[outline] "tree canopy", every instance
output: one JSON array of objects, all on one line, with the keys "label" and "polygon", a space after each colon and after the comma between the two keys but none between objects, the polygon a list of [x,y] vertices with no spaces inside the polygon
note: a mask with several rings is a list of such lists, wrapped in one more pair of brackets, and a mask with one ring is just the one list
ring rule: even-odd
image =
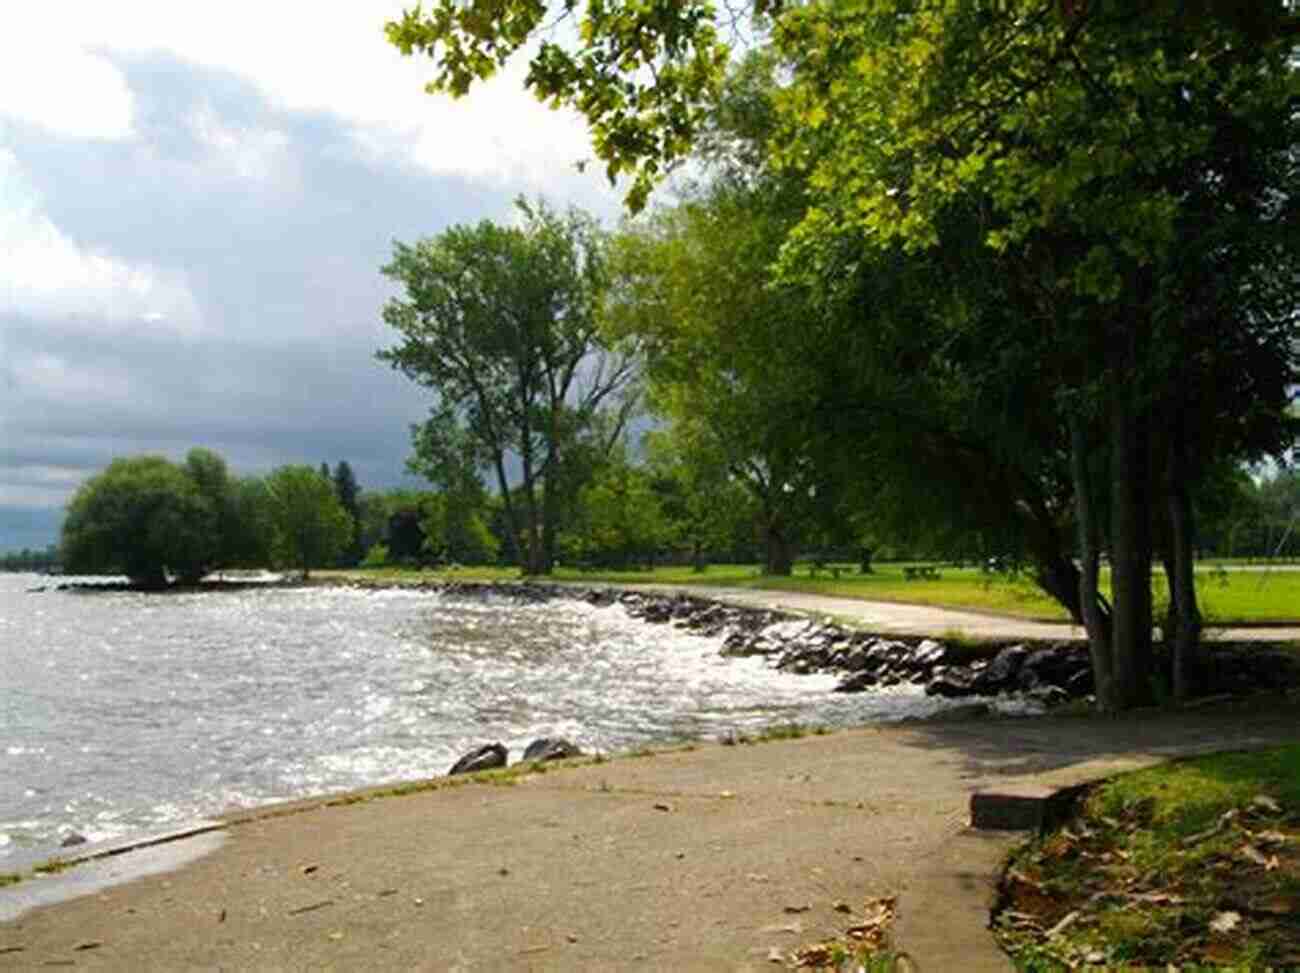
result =
[{"label": "tree canopy", "polygon": [[167,586],[170,574],[189,579],[201,576],[212,551],[218,546],[215,512],[194,480],[179,466],[158,455],[116,459],[101,473],[88,479],[78,490],[69,505],[62,536],[62,559],[66,573],[104,574],[121,572],[134,583],[151,589]]},{"label": "tree canopy", "polygon": [[[954,496],[1001,524],[1012,509],[1029,510],[1040,579],[1086,623],[1102,706],[1117,709],[1145,699],[1153,681],[1151,563],[1159,554],[1169,578],[1172,605],[1163,627],[1173,651],[1172,690],[1182,696],[1195,681],[1200,622],[1192,579],[1196,491],[1225,465],[1277,453],[1295,441],[1289,405],[1298,376],[1295,285],[1300,276],[1295,196],[1300,85],[1293,57],[1298,15],[1290,3],[1229,3],[924,0],[757,0],[754,5],[782,67],[772,97],[776,125],[758,157],[802,184],[805,202],[779,247],[777,277],[858,306],[858,334],[838,332],[853,364],[846,383],[822,389],[828,411],[843,412],[855,390],[935,449],[933,462],[944,463],[943,448],[979,474]],[[708,5],[697,4],[596,0],[563,8],[580,18],[576,42],[543,41],[526,82],[539,95],[569,103],[587,116],[597,153],[613,174],[632,172],[631,207],[642,205],[650,182],[706,138],[728,57]],[[389,27],[393,43],[440,59],[433,86],[461,92],[515,51],[544,24],[545,3],[445,3]],[[1111,560],[1113,596],[1103,598],[1098,581],[1102,552]],[[896,436],[859,439],[885,456]],[[909,395],[889,373],[920,377]],[[1000,488],[1008,502],[969,502]]]},{"label": "tree canopy", "polygon": [[277,468],[265,480],[269,500],[270,522],[273,532],[272,552],[277,562],[300,569],[306,579],[312,568],[330,564],[345,548],[353,536],[353,522],[339,501],[330,478],[306,465],[290,465]]},{"label": "tree canopy", "polygon": [[[486,220],[474,226],[457,225],[414,245],[395,244],[393,261],[382,270],[406,291],[386,304],[383,319],[400,334],[401,342],[378,355],[435,395],[432,421],[416,433],[434,466],[451,469],[446,460],[455,456],[461,468],[479,461],[493,470],[515,549],[522,552],[528,573],[549,572],[563,509],[565,473],[583,439],[595,434],[609,449],[633,405],[634,358],[609,344],[598,331],[598,310],[606,285],[604,238],[590,218],[574,210],[565,215],[520,200],[520,226],[502,226]],[[518,491],[513,490],[508,465],[518,461]],[[477,446],[467,455],[462,446],[468,440]]]}]

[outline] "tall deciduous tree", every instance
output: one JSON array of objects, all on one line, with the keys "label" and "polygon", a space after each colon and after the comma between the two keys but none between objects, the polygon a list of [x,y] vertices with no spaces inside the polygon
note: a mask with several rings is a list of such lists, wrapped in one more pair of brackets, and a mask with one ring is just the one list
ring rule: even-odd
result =
[{"label": "tall deciduous tree", "polygon": [[62,560],[67,573],[124,573],[136,584],[150,588],[164,588],[173,574],[187,579],[200,574],[206,557],[215,545],[213,512],[193,480],[177,465],[158,455],[116,459],[101,473],[87,480],[77,491],[69,506],[62,533]]},{"label": "tall deciduous tree", "polygon": [[634,334],[646,342],[651,408],[672,425],[683,454],[707,465],[720,460],[728,474],[752,493],[759,516],[767,574],[789,575],[804,529],[827,501],[820,470],[811,460],[811,446],[819,434],[808,402],[823,349],[818,344],[821,322],[817,310],[790,289],[771,287],[768,269],[778,252],[784,228],[762,192],[719,187],[704,197],[678,207],[619,240],[618,262],[623,282],[610,324],[618,333]]},{"label": "tall deciduous tree", "polygon": [[439,491],[426,506],[423,522],[426,545],[434,548],[433,553],[459,563],[479,564],[495,560],[500,545],[487,527],[489,498],[480,473],[491,462],[482,443],[462,425],[453,411],[443,408],[432,410],[429,420],[412,428],[412,454],[407,463],[408,470],[427,478]]},{"label": "tall deciduous tree", "polygon": [[278,561],[302,571],[304,578],[308,577],[311,569],[331,563],[344,548],[351,536],[351,520],[339,502],[329,478],[306,465],[289,465],[274,470],[266,479],[274,537],[273,551]]},{"label": "tall deciduous tree", "polygon": [[623,568],[652,564],[668,538],[668,528],[659,497],[653,490],[650,476],[646,470],[629,463],[623,451],[619,450],[580,491],[578,516],[563,538],[566,549],[580,562]]},{"label": "tall deciduous tree", "polygon": [[352,523],[352,536],[342,555],[344,563],[353,564],[360,560],[363,552],[359,545],[361,513],[360,504],[360,487],[351,466],[345,459],[336,463],[332,476],[332,480],[336,496]]},{"label": "tall deciduous tree", "polygon": [[[1255,456],[1285,445],[1289,388],[1296,375],[1294,284],[1297,272],[1294,211],[1297,76],[1286,43],[1259,43],[1213,19],[1192,32],[1164,13],[1138,19],[1108,4],[1060,18],[1027,0],[991,8],[953,3],[903,18],[892,4],[816,3],[790,8],[774,33],[797,79],[785,96],[784,160],[807,171],[815,202],[787,250],[787,267],[827,266],[855,237],[868,249],[895,246],[912,253],[945,249],[954,210],[980,214],[986,247],[1004,256],[1025,312],[1011,333],[1027,345],[1047,337],[1042,368],[1058,380],[1052,398],[1040,400],[1068,430],[1081,570],[1079,604],[1088,630],[1100,701],[1117,709],[1144,699],[1152,680],[1150,575],[1153,553],[1163,545],[1174,609],[1165,624],[1174,650],[1173,690],[1182,697],[1194,686],[1200,626],[1192,577],[1192,492],[1211,459]],[[1103,550],[1110,558],[1113,596],[1101,599],[1098,578]]]},{"label": "tall deciduous tree", "polygon": [[[523,553],[526,573],[549,573],[564,496],[557,483],[567,465],[566,450],[604,414],[613,414],[615,435],[631,409],[630,385],[635,374],[634,359],[608,344],[597,329],[598,306],[605,288],[604,238],[590,218],[574,210],[564,215],[519,201],[520,225],[511,227],[485,221],[475,226],[456,226],[412,246],[399,243],[384,273],[403,286],[406,296],[389,300],[383,319],[401,334],[402,342],[378,355],[435,394],[440,415],[473,437],[495,476],[515,549]],[[512,490],[508,469],[513,460],[519,464],[518,490]]]},{"label": "tall deciduous tree", "polygon": [[182,468],[193,482],[206,503],[212,519],[212,529],[201,550],[196,550],[189,571],[181,580],[188,584],[196,583],[211,570],[228,565],[234,561],[232,542],[238,530],[236,519],[238,514],[232,493],[232,484],[225,460],[212,450],[197,446],[188,452]]},{"label": "tall deciduous tree", "polygon": [[[1297,375],[1295,331],[1297,80],[1292,48],[1298,22],[1293,3],[1153,3],[944,0],[756,0],[754,8],[773,17],[771,34],[788,62],[790,80],[781,103],[787,127],[773,140],[784,163],[806,174],[813,202],[784,250],[787,274],[830,284],[885,255],[912,262],[963,252],[972,227],[1005,276],[1010,315],[962,295],[933,336],[967,342],[960,354],[924,353],[923,360],[967,391],[1020,374],[1023,348],[1038,349],[1045,383],[1033,378],[1025,405],[1050,420],[1032,446],[1054,480],[1068,458],[1079,555],[1077,609],[1087,625],[1101,704],[1115,710],[1142,700],[1152,677],[1150,575],[1153,555],[1161,549],[1170,575],[1173,611],[1165,623],[1174,649],[1173,691],[1182,696],[1194,684],[1199,628],[1192,581],[1193,490],[1208,468],[1280,450],[1293,438],[1286,410]],[[568,51],[544,44],[528,80],[533,89],[586,112],[601,155],[637,171],[632,204],[644,199],[643,181],[686,151],[721,74],[717,35],[696,5],[605,0],[585,6],[579,44]],[[542,6],[527,1],[448,3],[427,19],[417,10],[389,29],[398,47],[441,54],[439,83],[458,91],[521,45],[540,22]],[[994,321],[1007,328],[984,356],[972,341]],[[1113,599],[1101,598],[1098,570],[1104,551],[1111,560]],[[637,126],[648,126],[668,139],[636,139]]]}]

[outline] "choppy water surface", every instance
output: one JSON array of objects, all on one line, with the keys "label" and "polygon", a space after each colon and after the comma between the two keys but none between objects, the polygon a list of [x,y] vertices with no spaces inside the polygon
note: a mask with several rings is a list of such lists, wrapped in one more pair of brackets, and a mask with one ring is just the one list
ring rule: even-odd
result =
[{"label": "choppy water surface", "polygon": [[589,750],[611,751],[647,743],[789,721],[834,725],[928,713],[942,705],[914,688],[849,696],[831,694],[834,677],[780,674],[760,659],[721,658],[720,641],[632,620],[617,606],[597,608],[576,602],[521,606],[504,600],[453,599],[425,592],[285,588],[184,594],[26,592],[47,579],[0,573],[0,861],[50,847],[72,829],[96,841],[167,827],[230,808],[444,773],[457,756],[478,743],[501,740],[514,759],[534,736],[563,735]]}]

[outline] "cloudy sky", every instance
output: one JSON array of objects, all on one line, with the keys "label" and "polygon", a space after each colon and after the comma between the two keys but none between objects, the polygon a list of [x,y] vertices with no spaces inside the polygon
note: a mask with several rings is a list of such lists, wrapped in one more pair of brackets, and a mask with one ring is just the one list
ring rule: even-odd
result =
[{"label": "cloudy sky", "polygon": [[411,424],[428,408],[419,390],[372,357],[393,339],[379,317],[391,285],[379,274],[395,239],[410,241],[458,222],[510,218],[511,200],[523,192],[616,218],[619,203],[591,166],[583,176],[573,163],[590,155],[579,120],[536,104],[521,88],[522,65],[462,102],[423,93],[429,63],[400,57],[383,39],[382,24],[400,14],[402,0],[341,3],[297,0],[196,4],[143,0],[70,2],[7,9],[0,39],[0,551],[54,541],[64,506],[77,485],[116,456],[155,451],[178,458],[194,444],[217,449],[237,472],[260,472],[285,462],[350,461],[364,487],[399,483]]}]

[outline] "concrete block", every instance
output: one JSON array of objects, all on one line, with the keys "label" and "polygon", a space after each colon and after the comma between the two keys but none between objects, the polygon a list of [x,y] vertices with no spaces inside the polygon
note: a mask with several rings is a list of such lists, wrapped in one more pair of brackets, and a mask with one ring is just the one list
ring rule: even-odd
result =
[{"label": "concrete block", "polygon": [[979,791],[971,795],[971,827],[982,830],[1024,830],[1044,833],[1057,827],[1068,818],[1082,787],[1056,788],[1032,784],[1024,784]]}]

